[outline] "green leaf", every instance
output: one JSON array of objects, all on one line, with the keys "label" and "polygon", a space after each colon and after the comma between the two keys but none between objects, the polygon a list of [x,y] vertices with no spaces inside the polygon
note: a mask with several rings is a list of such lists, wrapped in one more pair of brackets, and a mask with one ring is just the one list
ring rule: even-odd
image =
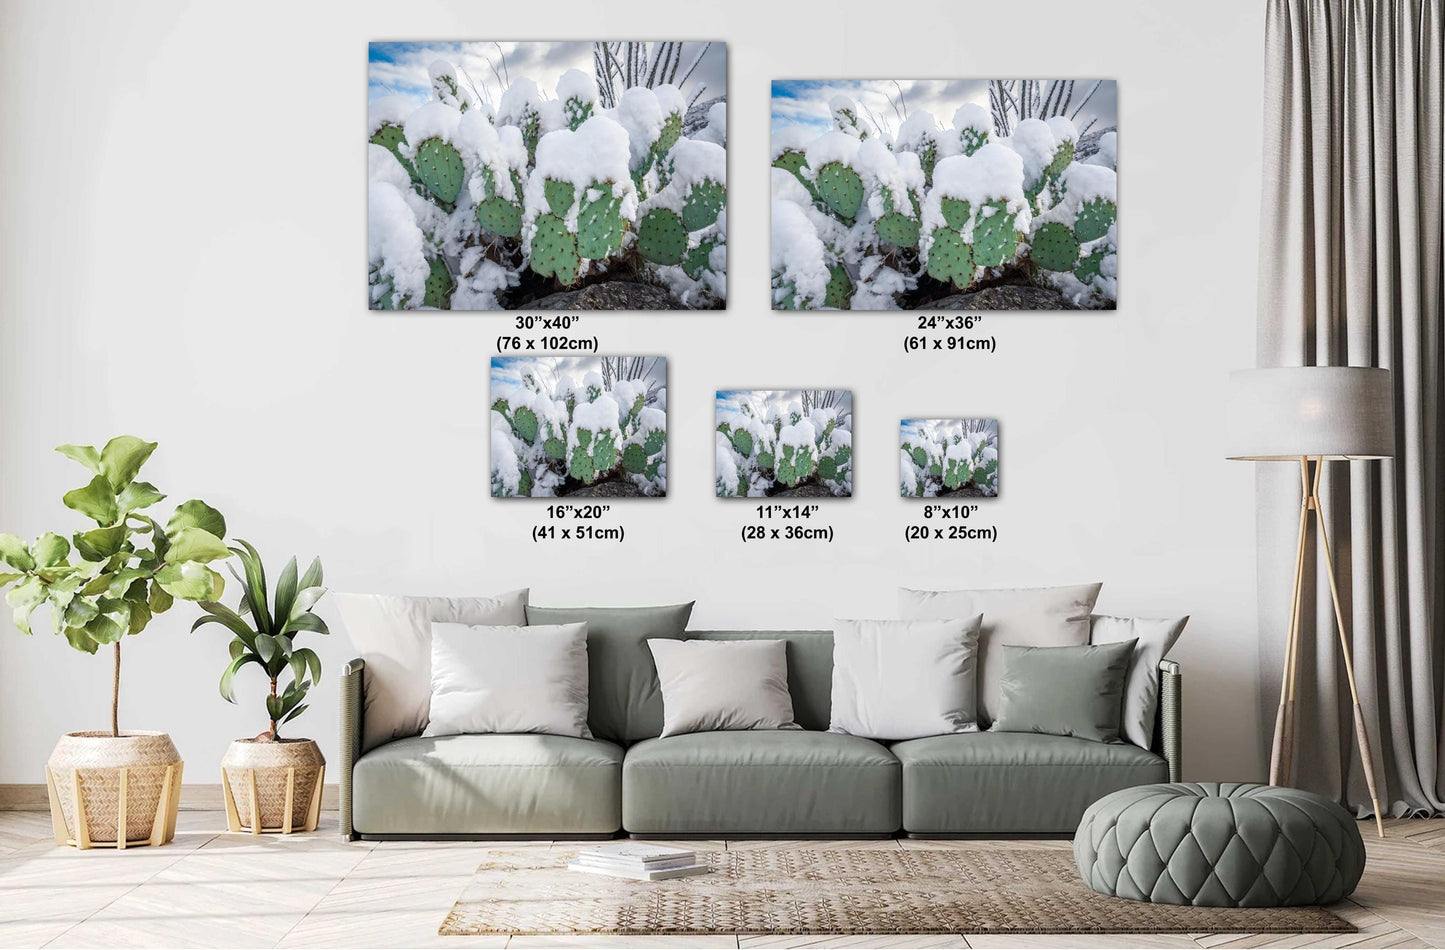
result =
[{"label": "green leaf", "polygon": [[61,563],[67,558],[70,552],[70,543],[62,536],[52,533],[45,533],[35,543],[32,549],[34,561],[41,567],[50,567]]},{"label": "green leaf", "polygon": [[301,589],[304,589],[323,585],[323,569],[319,557],[316,557],[301,578],[299,585]]},{"label": "green leaf", "polygon": [[0,572],[0,588],[14,581],[18,580],[28,575],[21,573],[12,573]]},{"label": "green leaf", "polygon": [[27,572],[34,569],[35,561],[30,553],[27,545],[19,537],[9,534],[0,534],[0,558],[21,572]]},{"label": "green leaf", "polygon": [[234,658],[223,673],[220,682],[220,693],[225,700],[232,703],[236,702],[233,691],[234,678],[238,671],[248,663],[253,662],[253,658],[249,655],[242,655]]},{"label": "green leaf", "polygon": [[197,562],[203,563],[231,557],[231,551],[219,537],[202,528],[191,526],[187,526],[173,532],[164,560],[168,563]]},{"label": "green leaf", "polygon": [[297,706],[286,715],[278,724],[283,724],[296,718],[304,712],[308,708],[309,704],[302,704]]},{"label": "green leaf", "polygon": [[46,600],[47,594],[44,584],[37,577],[32,577],[26,581],[11,588],[6,595],[6,603],[14,609],[12,614],[15,625],[26,635],[31,633],[29,619],[34,610]]},{"label": "green leaf", "polygon": [[118,553],[126,538],[128,528],[123,522],[78,533],[74,537],[76,550],[85,560],[95,562],[103,561]]},{"label": "green leaf", "polygon": [[322,618],[312,613],[304,613],[288,620],[279,633],[284,634],[290,634],[301,631],[306,631],[329,636],[329,629]]},{"label": "green leaf", "polygon": [[128,633],[131,616],[129,604],[125,601],[118,598],[103,598],[97,600],[98,614],[85,625],[85,632],[88,637],[98,643],[105,644],[118,642]]},{"label": "green leaf", "polygon": [[191,499],[179,505],[166,526],[167,533],[173,535],[187,527],[199,528],[219,538],[224,538],[227,532],[225,520],[220,512],[198,499]]},{"label": "green leaf", "polygon": [[172,595],[165,591],[157,581],[153,579],[150,585],[148,603],[153,614],[163,613],[170,609],[174,601]]},{"label": "green leaf", "polygon": [[80,463],[95,474],[101,474],[100,455],[94,447],[69,444],[57,446],[56,451],[75,461]]},{"label": "green leaf", "polygon": [[[233,638],[228,648],[231,659],[233,660],[250,652],[247,644],[239,638]],[[203,617],[202,620],[198,620],[192,629],[194,631],[195,627],[205,622],[216,622]]]},{"label": "green leaf", "polygon": [[293,675],[300,680],[300,675],[295,673],[295,666],[298,658],[304,661],[304,671],[309,671],[312,683],[319,682],[321,678],[321,661],[319,655],[309,648],[301,648],[294,651],[292,655]]},{"label": "green leaf", "polygon": [[64,504],[102,525],[112,525],[117,521],[120,513],[111,484],[104,475],[98,475],[85,487],[67,492],[63,497]]},{"label": "green leaf", "polygon": [[99,461],[99,471],[108,481],[113,495],[122,491],[134,480],[140,469],[156,448],[158,443],[146,442],[134,436],[124,435],[111,439],[101,450]]},{"label": "green leaf", "polygon": [[215,601],[224,589],[224,581],[220,575],[198,562],[189,562],[167,564],[156,574],[156,580],[165,592],[175,598],[191,601]]},{"label": "green leaf", "polygon": [[96,653],[99,645],[95,640],[90,637],[88,631],[82,627],[65,627],[64,634],[67,640],[73,648],[92,655]]},{"label": "green leaf", "polygon": [[267,696],[266,703],[269,717],[272,722],[277,722],[281,717],[281,701],[279,697],[273,696]]},{"label": "green leaf", "polygon": [[276,657],[280,648],[278,639],[267,634],[256,635],[254,649],[264,664],[269,664]]},{"label": "green leaf", "polygon": [[138,600],[127,598],[127,602],[130,607],[129,635],[136,635],[143,631],[152,618],[152,613],[144,599]]},{"label": "green leaf", "polygon": [[275,625],[268,611],[266,582],[264,568],[258,552],[251,544],[243,539],[237,539],[241,547],[230,549],[241,559],[245,573],[245,585],[243,591],[244,603],[252,614],[258,631],[265,633],[271,633]]},{"label": "green leaf", "polygon": [[325,594],[327,589],[323,587],[310,587],[302,590],[297,594],[287,615],[288,621],[308,613]]},{"label": "green leaf", "polygon": [[292,612],[292,605],[295,600],[298,589],[298,570],[297,559],[293,556],[287,562],[277,582],[274,598],[274,616],[277,621],[290,616]]},{"label": "green leaf", "polygon": [[84,597],[72,599],[65,608],[62,618],[64,625],[68,627],[83,627],[96,617],[99,613],[99,609],[93,601]]},{"label": "green leaf", "polygon": [[198,619],[192,626],[192,632],[207,623],[217,623],[223,625],[242,641],[247,648],[252,648],[257,635],[236,612],[219,603],[207,602],[200,605],[207,615]]},{"label": "green leaf", "polygon": [[122,490],[117,498],[117,502],[122,511],[127,513],[137,510],[146,508],[163,500],[166,496],[149,483],[140,481],[133,481]]}]

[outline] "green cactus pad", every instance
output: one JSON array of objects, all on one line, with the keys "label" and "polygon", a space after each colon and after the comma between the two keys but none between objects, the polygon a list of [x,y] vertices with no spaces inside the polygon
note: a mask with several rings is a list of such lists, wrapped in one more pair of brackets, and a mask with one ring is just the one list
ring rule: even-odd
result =
[{"label": "green cactus pad", "polygon": [[594,188],[601,191],[599,197],[590,201],[584,200],[578,215],[577,247],[582,256],[591,259],[604,259],[612,255],[621,247],[624,231],[624,223],[621,217],[621,199],[614,196],[610,184],[596,184]]},{"label": "green cactus pad", "polygon": [[972,282],[975,264],[971,248],[958,233],[946,228],[937,228],[933,234],[933,240],[928,254],[927,273],[938,280],[952,283],[961,288],[966,287]]},{"label": "green cactus pad", "polygon": [[850,168],[838,162],[830,162],[819,169],[816,179],[816,187],[819,195],[836,214],[850,220],[856,216],[861,206],[864,195],[864,187],[860,176]]},{"label": "green cactus pad", "polygon": [[1074,234],[1081,243],[1095,240],[1104,236],[1115,221],[1116,207],[1114,203],[1100,197],[1083,203],[1076,216],[1074,226]]},{"label": "green cactus pad", "polygon": [[449,309],[449,299],[453,286],[453,280],[444,260],[440,258],[434,258],[430,263],[429,274],[425,282],[425,291],[424,302],[426,306],[441,309]]},{"label": "green cactus pad", "polygon": [[846,445],[838,447],[834,453],[834,457],[837,463],[840,467],[846,465],[851,458],[851,447]]},{"label": "green cactus pad", "polygon": [[989,140],[987,131],[971,128],[964,128],[961,133],[961,138],[960,142],[963,154],[971,156]]},{"label": "green cactus pad", "polygon": [[619,452],[612,431],[602,431],[597,434],[592,443],[592,456],[594,468],[598,475],[604,474],[617,465],[619,460]]},{"label": "green cactus pad", "polygon": [[1075,277],[1083,283],[1088,283],[1094,279],[1101,276],[1101,265],[1108,252],[1103,248],[1099,248],[1081,259],[1073,272]]},{"label": "green cactus pad", "polygon": [[543,449],[546,456],[553,459],[561,460],[565,458],[566,454],[566,449],[565,442],[561,439],[553,437],[545,440],[543,445]]},{"label": "green cactus pad", "polygon": [[775,457],[773,453],[764,451],[760,451],[757,458],[758,464],[761,469],[772,470],[775,465]]},{"label": "green cactus pad", "polygon": [[543,185],[545,198],[552,213],[563,218],[567,216],[575,197],[575,188],[571,183],[550,179],[545,179]]},{"label": "green cactus pad", "polygon": [[592,115],[594,108],[594,103],[589,101],[585,102],[575,97],[567,100],[564,105],[564,113],[567,119],[569,129],[574,132]]},{"label": "green cactus pad", "polygon": [[647,466],[648,456],[643,446],[633,443],[625,447],[622,456],[623,467],[630,473],[635,474],[642,474]]},{"label": "green cactus pad", "polygon": [[585,483],[589,484],[596,478],[596,472],[591,453],[587,450],[586,446],[580,444],[573,447],[568,472],[571,477]]},{"label": "green cactus pad", "polygon": [[370,138],[369,142],[385,147],[394,155],[413,181],[417,180],[416,172],[412,163],[400,153],[399,146],[405,141],[404,130],[399,126],[384,123]]},{"label": "green cactus pad", "polygon": [[894,212],[882,216],[877,221],[875,227],[879,239],[888,244],[902,248],[911,248],[917,246],[920,233],[920,226],[917,220],[901,213]]},{"label": "green cactus pad", "polygon": [[522,224],[522,208],[517,204],[500,197],[492,197],[480,203],[477,208],[477,218],[484,230],[501,237],[514,238],[520,236]]},{"label": "green cactus pad", "polygon": [[782,168],[796,175],[807,166],[805,153],[791,149],[786,150],[773,161],[773,167]]},{"label": "green cactus pad", "polygon": [[568,232],[564,221],[555,215],[545,214],[538,217],[531,247],[531,270],[542,276],[555,276],[562,284],[570,284],[576,280],[580,263],[575,238]]},{"label": "green cactus pad", "polygon": [[653,148],[654,154],[659,158],[667,154],[679,140],[682,132],[683,116],[679,113],[670,113],[666,119],[658,139]]},{"label": "green cactus pad", "polygon": [[653,456],[658,454],[662,450],[666,443],[666,436],[664,430],[660,429],[655,429],[650,431],[644,441],[644,448],[648,456]]},{"label": "green cactus pad", "polygon": [[945,197],[941,201],[941,210],[945,221],[950,228],[961,231],[966,227],[971,211],[969,201]]},{"label": "green cactus pad", "polygon": [[389,310],[398,310],[402,308],[402,301],[397,299],[392,280],[383,279],[376,282],[375,286],[381,290],[370,309]]},{"label": "green cactus pad", "polygon": [[719,214],[725,204],[726,198],[725,186],[711,179],[705,179],[693,185],[688,191],[682,214],[682,221],[688,231],[697,231],[715,224]]},{"label": "green cactus pad", "polygon": [[1080,250],[1078,241],[1067,227],[1057,222],[1050,222],[1041,226],[1032,238],[1032,259],[1040,267],[1054,271],[1071,271],[1077,264]]},{"label": "green cactus pad", "polygon": [[513,432],[516,437],[529,444],[534,444],[538,431],[538,418],[532,409],[526,406],[522,406],[517,408],[512,418],[511,423]]},{"label": "green cactus pad", "polygon": [[414,163],[417,177],[430,193],[446,204],[454,204],[460,191],[464,172],[464,165],[460,153],[452,146],[438,138],[431,138],[422,142],[417,148]]},{"label": "green cactus pad", "polygon": [[672,211],[656,207],[645,215],[639,225],[637,246],[639,253],[648,260],[665,265],[675,265],[681,263],[687,251],[688,233],[680,217]]},{"label": "green cactus pad", "polygon": [[783,458],[776,467],[775,473],[777,480],[791,487],[797,484],[798,478],[796,470],[793,461],[789,458]]},{"label": "green cactus pad", "polygon": [[925,468],[928,463],[928,458],[925,450],[921,447],[914,447],[910,454],[911,458],[915,464],[921,468]]},{"label": "green cactus pad", "polygon": [[830,279],[826,285],[825,306],[837,309],[849,309],[854,288],[851,280],[844,267],[840,263],[829,267]]},{"label": "green cactus pad", "polygon": [[1044,177],[1051,179],[1057,179],[1067,167],[1073,161],[1075,153],[1075,145],[1071,142],[1066,141],[1058,143],[1053,157],[1044,170]]},{"label": "green cactus pad", "polygon": [[983,267],[998,267],[1012,259],[1017,249],[1019,235],[1015,227],[1016,215],[1008,212],[1006,201],[989,202],[985,207],[993,210],[986,216],[980,213],[974,225],[973,240],[974,263]]},{"label": "green cactus pad", "polygon": [[818,472],[820,477],[830,480],[837,478],[838,468],[836,460],[833,457],[825,456],[818,461]]},{"label": "green cactus pad", "polygon": [[734,448],[743,458],[751,457],[754,446],[754,441],[750,432],[743,429],[739,429],[733,433],[731,441]]},{"label": "green cactus pad", "polygon": [[697,280],[701,278],[702,273],[710,268],[710,255],[719,242],[711,241],[704,241],[687,252],[682,265],[684,271],[690,278]]},{"label": "green cactus pad", "polygon": [[932,184],[932,174],[936,166],[938,158],[936,143],[930,141],[922,146],[917,154],[927,183]]}]

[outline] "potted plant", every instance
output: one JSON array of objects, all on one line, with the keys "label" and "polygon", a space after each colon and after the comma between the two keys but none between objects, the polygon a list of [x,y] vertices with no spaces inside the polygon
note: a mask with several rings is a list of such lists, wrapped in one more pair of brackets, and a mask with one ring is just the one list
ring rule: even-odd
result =
[{"label": "potted plant", "polygon": [[98,450],[91,446],[63,445],[56,450],[86,467],[93,475],[89,483],[63,495],[64,504],[95,522],[96,527],[66,536],[48,531],[29,545],[13,534],[0,534],[0,560],[9,570],[0,573],[0,581],[18,629],[30,635],[32,613],[49,603],[52,628],[78,650],[91,654],[109,645],[114,661],[110,730],[69,733],[61,738],[45,767],[56,843],[84,848],[166,844],[173,838],[183,764],[169,736],[162,732],[121,731],[119,719],[121,648],[125,637],[139,633],[178,599],[198,602],[218,599],[225,581],[209,564],[232,556],[223,540],[226,530],[223,515],[198,499],[179,504],[164,525],[145,512],[166,497],[152,484],[138,480],[139,471],[158,445],[132,436],[118,436]]},{"label": "potted plant", "polygon": [[200,605],[207,614],[193,623],[192,632],[208,624],[219,624],[231,632],[230,661],[220,679],[220,695],[233,704],[235,675],[250,664],[261,667],[270,683],[266,706],[270,726],[256,737],[233,740],[222,761],[223,787],[230,830],[254,833],[313,831],[319,819],[325,760],[313,739],[281,738],[279,729],[306,710],[305,696],[321,675],[320,657],[311,649],[294,645],[297,633],[329,634],[326,623],[311,610],[326,592],[319,557],[298,580],[298,560],[293,556],[282,571],[273,596],[269,596],[262,560],[253,545],[241,539],[231,551],[243,564],[244,577],[231,568],[243,591],[237,611],[213,601]]}]

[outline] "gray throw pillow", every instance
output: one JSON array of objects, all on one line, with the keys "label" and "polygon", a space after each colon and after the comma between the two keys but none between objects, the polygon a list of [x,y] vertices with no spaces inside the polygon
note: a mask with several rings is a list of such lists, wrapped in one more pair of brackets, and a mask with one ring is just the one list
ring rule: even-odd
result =
[{"label": "gray throw pillow", "polygon": [[654,663],[646,641],[650,639],[683,640],[693,603],[665,606],[608,608],[582,607],[576,608],[526,607],[526,621],[529,625],[587,623],[587,649],[589,661],[589,725],[594,737],[625,745],[659,735],[663,727],[663,700]]},{"label": "gray throw pillow", "polygon": [[1160,677],[1159,664],[1180,636],[1189,618],[1124,618],[1096,615],[1092,619],[1091,644],[1115,643],[1133,639],[1136,643],[1125,684],[1122,723],[1125,739],[1145,749],[1152,749],[1157,715]]},{"label": "gray throw pillow", "polygon": [[648,641],[660,680],[664,710],[662,737],[708,731],[797,729],[787,678],[786,643],[781,640],[722,641],[653,639]]},{"label": "gray throw pillow", "polygon": [[1095,583],[1060,587],[939,591],[900,589],[901,616],[905,619],[962,619],[981,614],[983,618],[978,647],[979,686],[979,719],[985,726],[997,716],[1001,665],[997,647],[1003,645],[1050,647],[1085,645],[1089,642],[1089,620],[1102,585]]},{"label": "gray throw pillow", "polygon": [[1081,738],[1100,742],[1119,742],[1124,685],[1135,644],[1132,640],[1114,644],[1048,648],[1001,646],[1002,671],[1000,712],[991,729],[998,732],[1025,732]]},{"label": "gray throw pillow", "polygon": [[835,620],[830,732],[893,741],[977,731],[976,702],[976,649],[981,616],[966,619],[934,621]]}]

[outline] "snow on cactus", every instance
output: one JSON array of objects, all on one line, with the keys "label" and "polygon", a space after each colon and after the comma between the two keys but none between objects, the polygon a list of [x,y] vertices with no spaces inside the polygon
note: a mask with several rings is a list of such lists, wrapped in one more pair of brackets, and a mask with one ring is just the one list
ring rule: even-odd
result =
[{"label": "snow on cactus", "polygon": [[494,497],[546,497],[576,495],[663,497],[666,493],[666,360],[659,357],[494,357],[491,364],[492,418],[491,484]]},{"label": "snow on cactus", "polygon": [[[773,309],[908,309],[970,307],[968,302],[947,299],[999,286],[1028,286],[1001,296],[1026,309],[1114,308],[1117,297],[1117,232],[1087,239],[1095,243],[1064,269],[1053,227],[1039,243],[1032,239],[1039,224],[1072,217],[1069,182],[1098,183],[1089,170],[1114,165],[1114,83],[1090,80],[1074,92],[1076,80],[897,81],[776,82],[772,153]],[[938,116],[951,116],[949,128],[940,126]],[[1092,208],[1084,217],[1095,219],[1102,213]]]},{"label": "snow on cactus", "polygon": [[1075,163],[1066,168],[1059,178],[1061,200],[1034,220],[1030,237],[1033,258],[1045,279],[1076,306],[1089,306],[1116,299],[1117,251],[1117,174],[1105,165]]},{"label": "snow on cactus", "polygon": [[990,419],[904,419],[900,425],[900,494],[904,497],[992,497],[998,495],[999,473],[998,422]]},{"label": "snow on cactus", "polygon": [[[621,293],[566,297],[567,292],[600,283],[648,285],[636,298],[656,308],[660,291],[669,309],[718,309],[726,301],[726,99],[702,95],[725,84],[725,56],[709,44],[605,43],[542,44],[372,44],[367,146],[390,153],[394,166],[370,154],[370,196],[378,195],[368,216],[369,299],[372,309],[518,310],[553,296],[545,306],[572,309],[631,295]],[[515,61],[560,63],[551,75],[519,76],[498,58],[503,52]],[[643,75],[619,73],[615,56],[626,54],[651,67]],[[700,120],[683,133],[688,109],[701,98]],[[673,63],[685,55],[693,68],[679,75]],[[418,287],[417,233],[425,269]]]},{"label": "snow on cactus", "polygon": [[809,390],[793,391],[729,390],[716,393],[716,491],[719,497],[761,497],[784,496],[849,497],[852,493],[852,399],[849,390]]}]

